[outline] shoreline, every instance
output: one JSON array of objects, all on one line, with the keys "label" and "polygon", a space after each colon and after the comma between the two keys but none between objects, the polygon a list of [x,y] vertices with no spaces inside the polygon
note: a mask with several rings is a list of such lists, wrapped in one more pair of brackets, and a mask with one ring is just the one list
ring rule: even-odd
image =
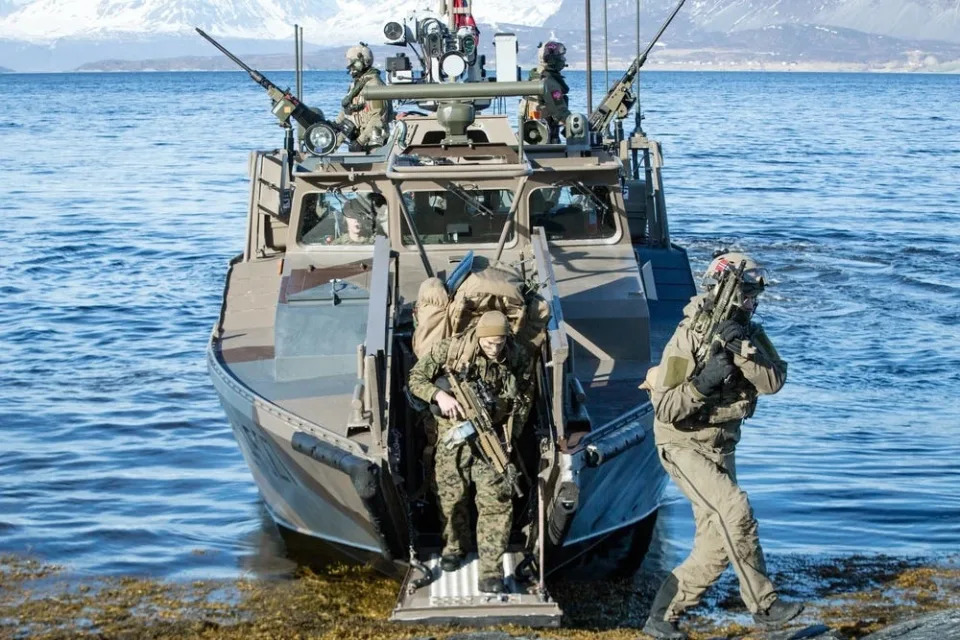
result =
[{"label": "shoreline", "polygon": [[[0,555],[0,636],[41,638],[98,637],[253,639],[287,637],[392,640],[396,638],[510,638],[630,640],[637,637],[661,576],[641,573],[630,579],[595,582],[562,582],[553,584],[551,592],[564,609],[564,625],[558,629],[505,628],[495,634],[465,632],[454,627],[410,626],[387,622],[400,584],[365,567],[335,566],[321,571],[300,567],[294,575],[279,579],[197,580],[187,583],[172,583],[131,576],[107,577],[73,576],[59,568],[22,556]],[[901,558],[883,555],[857,555],[833,558],[773,557],[770,571],[785,598],[805,601],[808,607],[792,626],[772,634],[756,630],[738,595],[735,576],[729,570],[683,624],[694,640],[709,638],[789,638],[800,630],[820,629],[820,634],[803,636],[851,640],[876,636],[877,640],[902,636],[881,634],[896,625],[921,626],[925,615],[940,623],[938,638],[952,637],[942,631],[943,623],[960,630],[960,577],[960,555],[937,558]]]}]

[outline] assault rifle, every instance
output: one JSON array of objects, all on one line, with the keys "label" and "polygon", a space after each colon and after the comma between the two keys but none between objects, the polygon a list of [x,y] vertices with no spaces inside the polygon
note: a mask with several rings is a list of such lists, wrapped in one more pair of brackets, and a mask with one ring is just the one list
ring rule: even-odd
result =
[{"label": "assault rifle", "polygon": [[[482,380],[470,378],[466,371],[458,374],[452,374],[446,378],[451,392],[464,411],[466,420],[447,434],[445,441],[449,447],[465,440],[476,444],[476,449],[480,456],[503,481],[511,485],[515,494],[522,498],[524,494],[519,484],[517,467],[512,462],[497,433],[490,415],[490,409],[496,405],[497,400],[495,394]],[[510,434],[505,434],[508,439]]]},{"label": "assault rifle", "polygon": [[735,269],[728,269],[721,276],[716,288],[716,292],[712,300],[707,300],[698,311],[692,323],[693,331],[704,337],[695,355],[697,364],[695,373],[699,373],[710,357],[716,352],[715,341],[717,337],[718,328],[726,321],[732,318],[738,310],[737,299],[743,277],[746,261],[742,261]]},{"label": "assault rifle", "polygon": [[612,87],[594,112],[589,115],[589,129],[597,134],[605,131],[614,118],[625,119],[636,100],[632,90],[632,84],[640,68],[644,65],[649,54],[685,2],[687,0],[681,0],[663,24],[644,52],[634,60],[630,67],[617,83]]},{"label": "assault rifle", "polygon": [[314,124],[323,123],[336,127],[326,120],[321,110],[311,108],[303,103],[287,89],[281,89],[259,72],[247,65],[201,29],[196,27],[197,32],[247,73],[257,83],[265,89],[272,102],[272,111],[283,126],[288,126],[291,118],[297,122],[305,130]]}]

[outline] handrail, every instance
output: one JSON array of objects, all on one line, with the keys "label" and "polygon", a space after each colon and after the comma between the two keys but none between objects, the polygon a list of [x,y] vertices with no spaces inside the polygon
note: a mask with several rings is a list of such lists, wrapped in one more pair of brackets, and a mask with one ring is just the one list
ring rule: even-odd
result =
[{"label": "handrail", "polygon": [[371,268],[371,278],[369,294],[363,377],[366,397],[368,401],[367,408],[371,415],[372,429],[372,441],[378,445],[382,442],[383,425],[384,421],[381,399],[385,381],[381,371],[387,352],[387,339],[389,319],[391,250],[388,237],[378,235],[374,244],[374,255]]},{"label": "handrail", "polygon": [[541,293],[551,309],[551,316],[547,328],[551,371],[551,397],[550,401],[554,427],[558,441],[566,436],[566,419],[565,410],[568,387],[566,383],[566,364],[569,354],[569,344],[563,320],[559,293],[551,263],[549,250],[544,229],[538,226],[533,228],[531,235],[531,245],[533,250],[538,279],[546,284]]}]

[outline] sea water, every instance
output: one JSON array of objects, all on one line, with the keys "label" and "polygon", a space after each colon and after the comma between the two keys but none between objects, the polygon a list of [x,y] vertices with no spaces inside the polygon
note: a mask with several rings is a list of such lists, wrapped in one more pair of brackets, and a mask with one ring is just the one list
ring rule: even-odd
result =
[{"label": "sea water", "polygon": [[[0,552],[28,553],[94,576],[127,573],[177,579],[255,575],[283,566],[283,552],[207,376],[204,352],[219,309],[227,261],[244,247],[248,151],[283,145],[265,94],[241,72],[0,75]],[[672,241],[688,249],[695,271],[704,268],[714,249],[724,246],[747,251],[770,268],[774,280],[757,313],[789,367],[788,383],[778,395],[762,399],[738,449],[738,476],[751,498],[767,555],[831,556],[863,552],[909,555],[950,553],[960,547],[960,88],[960,76],[769,73],[657,73],[642,75],[643,129],[663,143],[665,187]],[[668,555],[682,557],[693,537],[688,503],[671,486],[659,533]],[[307,72],[304,100],[334,115],[348,79],[342,72]],[[584,74],[569,72],[573,108],[585,109]],[[283,86],[294,84],[292,73],[267,74]],[[596,103],[604,91],[599,73],[592,93]]]}]

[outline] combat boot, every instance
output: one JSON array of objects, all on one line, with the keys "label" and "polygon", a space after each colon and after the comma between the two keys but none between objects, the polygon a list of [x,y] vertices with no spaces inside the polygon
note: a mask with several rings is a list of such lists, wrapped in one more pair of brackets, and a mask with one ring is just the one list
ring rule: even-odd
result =
[{"label": "combat boot", "polygon": [[688,635],[679,628],[676,621],[656,620],[652,617],[647,619],[646,623],[642,629],[642,632],[654,638],[661,640],[687,640]]},{"label": "combat boot", "polygon": [[768,607],[766,611],[755,613],[753,616],[755,622],[764,627],[773,627],[781,625],[791,620],[799,615],[804,609],[803,603],[795,602],[786,602],[778,598]]},{"label": "combat boot", "polygon": [[450,572],[456,571],[461,565],[464,559],[464,554],[449,553],[441,555],[440,566],[443,571]]},{"label": "combat boot", "polygon": [[497,577],[489,577],[485,578],[480,578],[478,582],[478,588],[480,592],[497,594],[505,592],[505,587],[502,579]]},{"label": "combat boot", "polygon": [[680,630],[676,621],[664,619],[667,609],[677,593],[678,587],[678,582],[675,576],[671,573],[664,581],[651,604],[649,616],[641,631],[646,634],[660,640],[687,640],[687,634]]}]

